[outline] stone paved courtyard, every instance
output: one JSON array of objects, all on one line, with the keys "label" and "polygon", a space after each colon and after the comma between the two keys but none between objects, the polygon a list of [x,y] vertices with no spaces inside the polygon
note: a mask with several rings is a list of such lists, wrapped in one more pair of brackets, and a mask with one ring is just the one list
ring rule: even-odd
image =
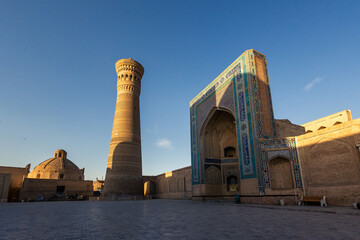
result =
[{"label": "stone paved courtyard", "polygon": [[334,211],[315,206],[303,207],[295,206],[286,208],[267,206],[263,207],[259,206],[227,203],[160,200],[149,200],[145,201],[93,202],[48,202],[0,204],[0,239],[360,239],[360,210]]}]

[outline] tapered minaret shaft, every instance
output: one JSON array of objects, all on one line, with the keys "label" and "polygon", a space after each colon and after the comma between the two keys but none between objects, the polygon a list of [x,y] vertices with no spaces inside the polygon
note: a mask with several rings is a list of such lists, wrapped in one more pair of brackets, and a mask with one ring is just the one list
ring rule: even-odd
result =
[{"label": "tapered minaret shaft", "polygon": [[117,82],[117,99],[108,160],[105,183],[103,195],[106,197],[120,197],[129,195],[142,196],[143,194],[142,168],[141,149],[140,115],[139,104],[139,100],[141,84],[141,79],[144,73],[144,69],[141,64],[135,61],[131,59],[122,59],[116,62],[115,66],[118,77]]}]

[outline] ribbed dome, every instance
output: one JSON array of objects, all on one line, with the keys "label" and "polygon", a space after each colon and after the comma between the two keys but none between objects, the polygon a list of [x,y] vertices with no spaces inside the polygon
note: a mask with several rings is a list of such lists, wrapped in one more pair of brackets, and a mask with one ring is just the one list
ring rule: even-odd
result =
[{"label": "ribbed dome", "polygon": [[54,152],[55,157],[44,161],[34,168],[33,171],[28,174],[28,178],[52,179],[76,180],[84,180],[84,169],[79,169],[73,162],[66,158],[67,152],[61,149]]}]

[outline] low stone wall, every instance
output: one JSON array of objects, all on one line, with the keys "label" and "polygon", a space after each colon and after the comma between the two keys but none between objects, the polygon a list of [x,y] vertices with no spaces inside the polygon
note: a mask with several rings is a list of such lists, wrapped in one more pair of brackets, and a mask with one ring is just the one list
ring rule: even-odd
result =
[{"label": "low stone wall", "polygon": [[240,197],[240,202],[243,203],[253,204],[268,205],[280,205],[280,200],[283,200],[285,205],[296,205],[297,203],[297,198],[294,196],[257,196],[251,197],[248,196],[244,197]]},{"label": "low stone wall", "polygon": [[353,203],[360,203],[360,185],[350,185],[344,186],[341,185],[337,186],[318,186],[320,187],[309,186],[306,191],[308,197],[309,196],[324,196],[326,197],[326,201],[328,205],[347,206],[353,206]]},{"label": "low stone wall", "polygon": [[23,187],[20,192],[20,200],[31,201],[35,201],[42,198],[46,201],[51,200],[57,200],[57,193],[58,187],[64,187],[64,195],[70,196],[81,195],[87,199],[93,195],[93,181],[75,181],[65,180],[43,179],[34,179],[26,178],[23,183]]},{"label": "low stone wall", "polygon": [[[144,182],[145,198],[171,199],[191,199],[192,195],[191,169],[192,167],[187,167],[175,170],[171,172],[162,174],[155,176],[143,176]],[[150,188],[146,187],[150,185]]]},{"label": "low stone wall", "polygon": [[360,154],[359,150],[360,142],[360,119],[356,119],[322,129],[315,132],[304,134],[297,137],[297,145],[304,184],[304,190],[307,196],[326,196],[329,205],[348,206],[352,206],[354,202],[360,202]]}]

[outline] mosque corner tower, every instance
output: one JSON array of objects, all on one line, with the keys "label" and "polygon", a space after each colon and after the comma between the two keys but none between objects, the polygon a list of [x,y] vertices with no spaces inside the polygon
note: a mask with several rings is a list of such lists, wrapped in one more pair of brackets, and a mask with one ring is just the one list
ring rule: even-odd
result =
[{"label": "mosque corner tower", "polygon": [[113,200],[127,198],[137,199],[143,197],[142,165],[141,148],[140,116],[139,103],[141,84],[141,80],[144,73],[144,68],[139,62],[130,59],[122,59],[116,62],[115,66],[117,74],[117,99],[111,138],[103,196],[107,198],[112,198]]}]

